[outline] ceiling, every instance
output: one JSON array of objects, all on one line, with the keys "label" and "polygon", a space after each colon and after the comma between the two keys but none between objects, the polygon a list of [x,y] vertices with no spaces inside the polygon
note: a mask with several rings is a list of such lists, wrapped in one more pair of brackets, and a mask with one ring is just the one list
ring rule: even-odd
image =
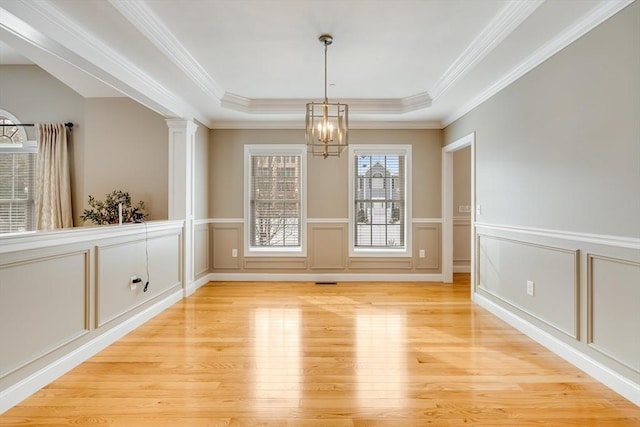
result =
[{"label": "ceiling", "polygon": [[349,103],[351,128],[443,128],[633,1],[625,0],[203,0],[0,0],[0,64],[35,63],[85,97],[128,96],[167,117],[193,118],[211,128],[303,128],[305,103],[322,99],[324,91],[323,45],[317,40],[321,34],[330,33],[335,41],[328,49],[328,100]]}]

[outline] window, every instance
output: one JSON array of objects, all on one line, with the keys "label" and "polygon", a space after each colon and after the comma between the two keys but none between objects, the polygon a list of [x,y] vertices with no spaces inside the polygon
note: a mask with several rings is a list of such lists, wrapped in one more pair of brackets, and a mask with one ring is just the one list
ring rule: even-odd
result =
[{"label": "window", "polygon": [[411,145],[377,145],[357,146],[351,145],[350,150],[350,164],[349,168],[350,186],[350,256],[410,256],[410,232],[409,223],[410,201],[410,174]]},{"label": "window", "polygon": [[305,147],[300,145],[246,145],[245,150],[245,255],[272,255],[276,253],[284,253],[292,255],[305,255],[304,247],[306,223],[305,219],[306,201],[305,197],[306,155]]},{"label": "window", "polygon": [[16,118],[1,110],[0,112],[0,133],[0,233],[8,233],[35,230],[35,209],[34,205],[35,191],[35,176],[37,149],[35,141],[28,141],[24,129],[20,127],[11,125],[19,122]]}]

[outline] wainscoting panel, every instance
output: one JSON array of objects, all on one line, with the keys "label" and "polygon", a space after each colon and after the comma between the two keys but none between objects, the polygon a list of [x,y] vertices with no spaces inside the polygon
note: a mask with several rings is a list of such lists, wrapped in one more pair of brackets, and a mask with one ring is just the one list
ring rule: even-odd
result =
[{"label": "wainscoting panel", "polygon": [[614,258],[591,254],[587,254],[588,267],[587,277],[588,291],[588,342],[591,347],[625,365],[640,374],[640,263],[629,260]]},{"label": "wainscoting panel", "polygon": [[471,234],[471,221],[470,217],[453,217],[453,256],[454,272],[470,272],[471,262],[471,243],[472,239]]},{"label": "wainscoting panel", "polygon": [[[241,238],[242,234],[242,225],[224,225],[214,224],[212,230],[213,261],[212,265],[214,270],[223,269],[240,269],[242,256],[243,247]],[[234,248],[236,251],[236,257],[232,256]]]},{"label": "wainscoting panel", "polygon": [[89,329],[89,250],[35,258],[25,261],[0,265],[0,343],[0,378],[87,333]]},{"label": "wainscoting panel", "polygon": [[[479,234],[478,238],[479,288],[484,291],[573,338],[578,340],[578,309],[579,305],[578,292],[578,251],[549,245],[536,244],[526,241]],[[534,281],[534,295],[527,295],[527,281]]]},{"label": "wainscoting panel", "polygon": [[[413,255],[415,262],[415,266],[416,270],[432,270],[436,271],[440,269],[440,253],[441,249],[440,224],[417,224],[413,226],[414,232],[414,244]],[[422,249],[424,252],[424,257],[419,256]]]},{"label": "wainscoting panel", "polygon": [[[180,284],[180,234],[172,234],[162,236],[150,237],[146,243],[144,235],[135,240],[130,241],[98,246],[96,251],[97,325],[101,326],[173,287]],[[130,286],[130,276],[138,276],[143,280],[133,291]],[[155,272],[149,278],[149,286],[146,293],[143,286],[147,280],[147,259],[150,271]]]},{"label": "wainscoting panel", "polygon": [[194,227],[194,272],[195,278],[198,278],[209,272],[210,266],[210,238],[209,225],[205,223],[203,224],[196,224]]},{"label": "wainscoting panel", "polygon": [[310,268],[313,270],[342,270],[345,268],[347,231],[347,225],[333,224],[326,224],[322,225],[312,224],[309,227],[310,259]]}]

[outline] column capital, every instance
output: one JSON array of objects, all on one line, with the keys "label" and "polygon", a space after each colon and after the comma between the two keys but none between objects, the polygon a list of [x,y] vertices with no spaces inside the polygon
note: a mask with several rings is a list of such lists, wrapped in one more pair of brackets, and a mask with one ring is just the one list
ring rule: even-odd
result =
[{"label": "column capital", "polygon": [[192,120],[188,119],[176,118],[165,119],[167,125],[169,129],[183,129],[190,133],[194,133],[198,128],[197,124]]}]

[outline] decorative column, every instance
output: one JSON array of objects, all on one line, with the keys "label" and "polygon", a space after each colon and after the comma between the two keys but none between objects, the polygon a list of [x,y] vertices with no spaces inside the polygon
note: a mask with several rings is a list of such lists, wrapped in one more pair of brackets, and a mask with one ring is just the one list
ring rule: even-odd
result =
[{"label": "decorative column", "polygon": [[198,127],[192,120],[178,119],[166,119],[169,130],[169,151],[168,214],[169,220],[179,220],[184,221],[182,248],[181,278],[183,287],[184,295],[187,296],[194,281],[193,236],[194,206],[194,158],[195,136]]}]

